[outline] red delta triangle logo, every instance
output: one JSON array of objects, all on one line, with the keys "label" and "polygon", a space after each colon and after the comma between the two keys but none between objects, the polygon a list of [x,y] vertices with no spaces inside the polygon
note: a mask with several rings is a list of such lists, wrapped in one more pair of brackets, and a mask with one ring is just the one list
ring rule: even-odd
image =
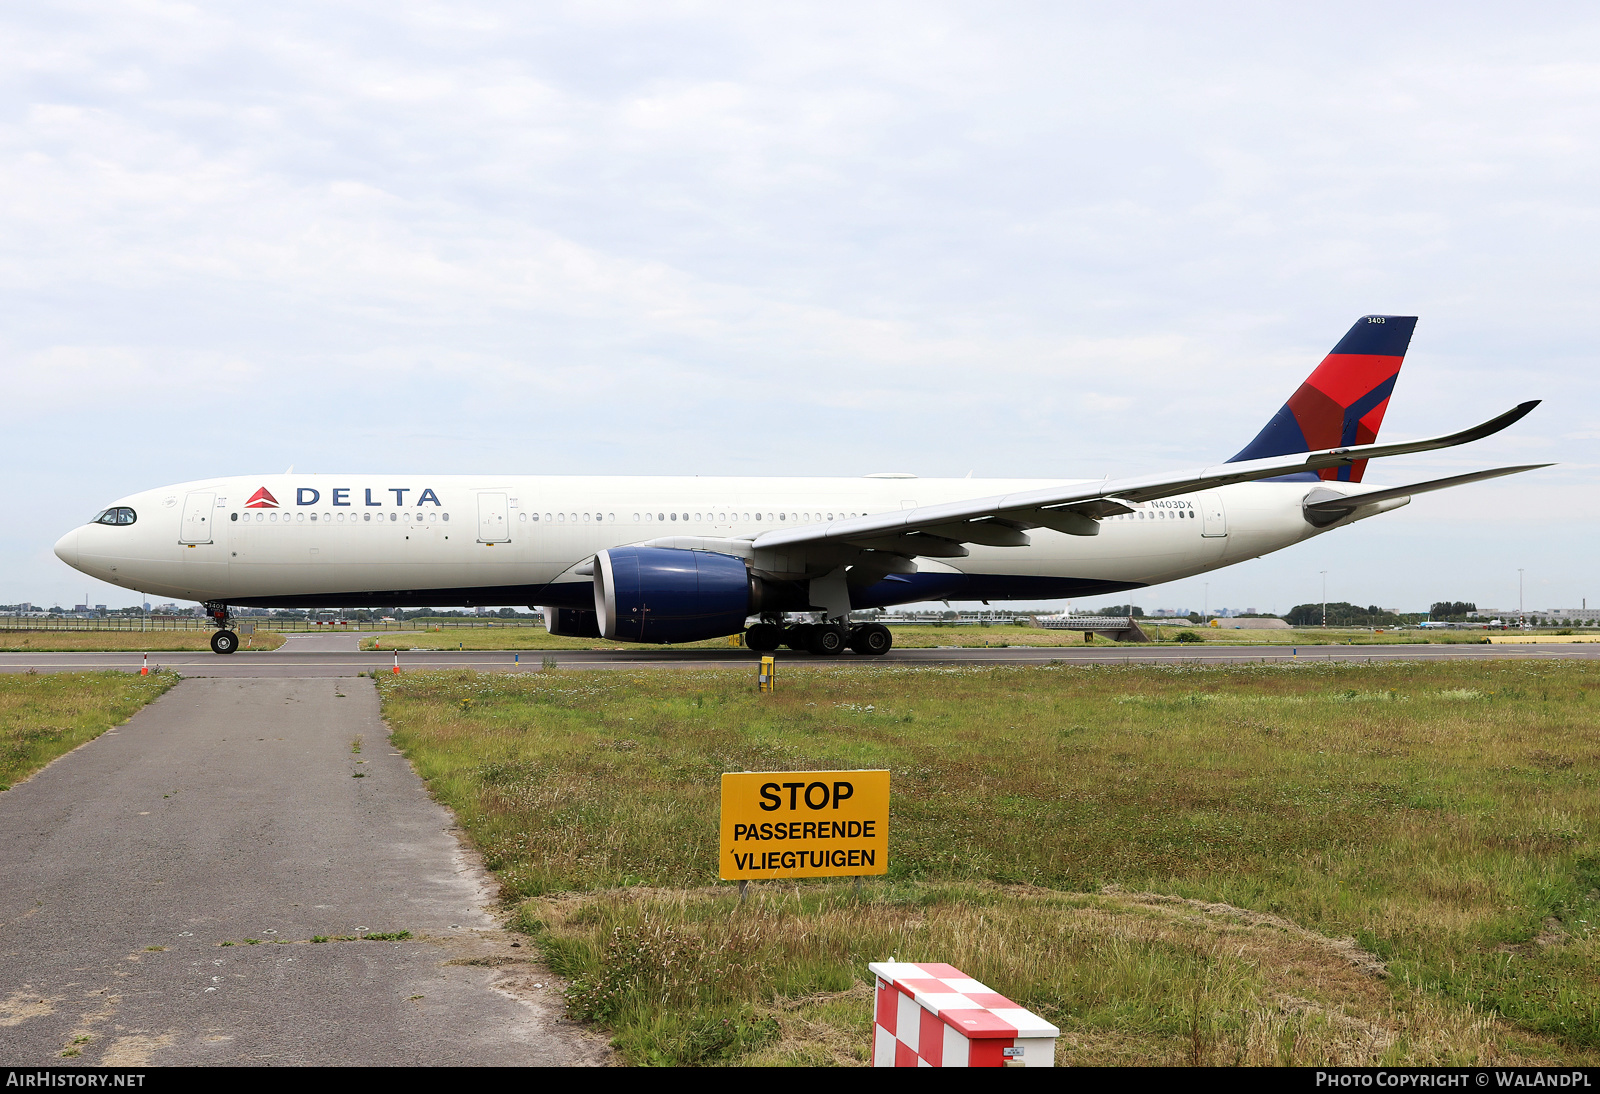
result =
[{"label": "red delta triangle logo", "polygon": [[276,508],[280,507],[273,495],[263,486],[246,503],[245,508],[255,509]]}]

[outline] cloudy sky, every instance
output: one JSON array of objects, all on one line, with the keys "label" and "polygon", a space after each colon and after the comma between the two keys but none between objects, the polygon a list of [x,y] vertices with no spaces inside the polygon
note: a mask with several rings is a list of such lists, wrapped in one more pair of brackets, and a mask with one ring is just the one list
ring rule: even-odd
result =
[{"label": "cloudy sky", "polygon": [[88,582],[49,553],[55,537],[121,493],[205,476],[283,471],[769,474],[1118,475],[1226,459],[1253,435],[1358,315],[1372,311],[1422,316],[1382,436],[1422,436],[1478,422],[1528,397],[1547,403],[1511,432],[1464,450],[1388,462],[1367,478],[1396,483],[1510,462],[1558,461],[1558,468],[1421,498],[1402,511],[1256,562],[1144,594],[1144,605],[1275,607],[1329,597],[1419,610],[1436,598],[1515,606],[1521,566],[1530,608],[1600,602],[1600,387],[1595,366],[1600,285],[1600,19],[1591,5],[1306,5],[837,3],[213,3],[48,1],[0,10],[0,370],[6,395],[0,601],[134,603],[133,594]]}]

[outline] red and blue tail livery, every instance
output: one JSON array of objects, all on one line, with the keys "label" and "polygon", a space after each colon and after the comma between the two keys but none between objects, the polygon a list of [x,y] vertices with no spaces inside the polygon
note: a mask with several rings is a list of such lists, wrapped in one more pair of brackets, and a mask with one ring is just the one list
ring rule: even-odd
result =
[{"label": "red and blue tail livery", "polygon": [[[1236,462],[1375,442],[1417,320],[1415,316],[1367,315],[1358,320],[1253,441],[1228,462]],[[1367,462],[1359,459],[1348,466],[1287,476],[1294,479],[1360,482]]]}]

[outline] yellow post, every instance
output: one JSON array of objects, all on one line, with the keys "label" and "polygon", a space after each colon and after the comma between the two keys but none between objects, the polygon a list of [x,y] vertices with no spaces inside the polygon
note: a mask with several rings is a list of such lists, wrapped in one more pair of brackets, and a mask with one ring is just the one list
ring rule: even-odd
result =
[{"label": "yellow post", "polygon": [[758,676],[758,692],[771,692],[775,690],[775,656],[762,656]]}]

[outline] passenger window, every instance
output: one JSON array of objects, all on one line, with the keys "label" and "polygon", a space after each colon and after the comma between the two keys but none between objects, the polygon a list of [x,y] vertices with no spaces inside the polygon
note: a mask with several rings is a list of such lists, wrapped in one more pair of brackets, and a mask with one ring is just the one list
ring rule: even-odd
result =
[{"label": "passenger window", "polygon": [[519,522],[527,522],[527,513],[519,513]]},{"label": "passenger window", "polygon": [[608,522],[615,522],[616,518],[614,513],[608,513],[607,518]]},{"label": "passenger window", "polygon": [[363,516],[364,522],[371,522],[371,514],[366,512]]},{"label": "passenger window", "polygon": [[238,521],[238,513],[230,513],[230,520],[234,522]]},{"label": "passenger window", "polygon": [[438,513],[430,513],[429,518],[430,522],[437,521],[438,517]]},{"label": "passenger window", "polygon": [[676,511],[670,515],[670,519],[675,522],[678,518]]},{"label": "passenger window", "polygon": [[567,516],[563,513],[557,515],[559,522],[565,522]]},{"label": "passenger window", "polygon": [[636,523],[640,522],[641,516],[638,512],[633,515],[633,521]]},{"label": "passenger window", "polygon": [[[449,513],[447,512],[442,514],[442,519],[447,522],[450,518]],[[534,514],[535,520],[537,520],[537,514]]]},{"label": "passenger window", "polygon": [[591,518],[589,513],[585,512],[583,515],[584,522],[589,522]]}]

